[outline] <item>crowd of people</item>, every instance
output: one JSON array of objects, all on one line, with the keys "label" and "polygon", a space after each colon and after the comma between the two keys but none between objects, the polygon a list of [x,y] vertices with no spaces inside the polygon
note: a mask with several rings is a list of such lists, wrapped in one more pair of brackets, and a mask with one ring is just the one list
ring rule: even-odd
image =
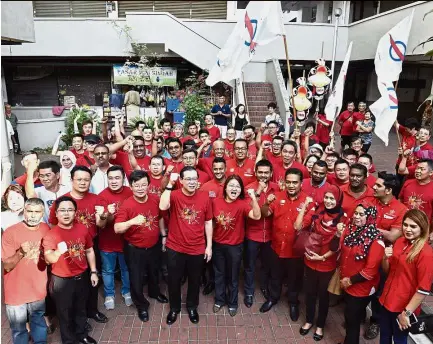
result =
[{"label": "crowd of people", "polygon": [[[380,343],[407,343],[408,330],[433,282],[433,251],[429,243],[433,206],[433,161],[425,157],[432,151],[429,128],[422,128],[413,118],[398,127],[401,139],[395,171],[380,171],[376,178],[373,157],[369,153],[375,121],[364,103],[359,103],[357,112],[352,101],[337,119],[341,127],[341,151],[336,152],[331,122],[320,114],[302,130],[286,131],[273,103],[268,105],[269,113],[259,129],[252,126],[242,104],[232,109],[222,96],[203,121],[191,123],[174,125],[165,117],[151,129],[139,121],[130,135],[126,136],[122,119],[115,118],[112,129],[104,128],[100,137],[96,134],[94,122],[86,121],[76,129],[70,150],[59,151],[60,133],[51,153],[60,158],[40,162],[37,152],[23,152],[21,162],[27,172],[16,178],[3,194],[6,210],[2,212],[2,255],[6,311],[15,344],[27,343],[30,335],[35,344],[44,343],[55,328],[50,320],[57,316],[62,343],[97,343],[88,334],[91,329],[88,318],[104,324],[110,319],[98,309],[98,286],[103,285],[104,306],[109,312],[119,304],[115,283],[117,265],[120,271],[120,295],[127,307],[135,305],[140,321],[149,322],[149,298],[169,305],[166,324],[174,324],[181,310],[181,287],[187,280],[186,308],[190,322],[199,323],[200,287],[205,295],[215,293],[214,314],[227,306],[229,315],[235,317],[239,308],[239,279],[243,278],[243,302],[249,309],[255,301],[256,282],[266,301],[259,307],[262,314],[269,311],[281,300],[282,286],[287,285],[288,312],[292,321],[298,321],[301,307],[305,307],[306,318],[299,332],[305,337],[314,326],[313,337],[316,342],[323,339],[331,295],[343,293],[345,303],[345,344],[359,344],[361,327],[370,303],[372,313],[364,335],[368,340],[380,336]],[[163,280],[168,284],[168,295],[164,295],[160,286]],[[142,292],[147,283],[147,296]],[[304,295],[302,304],[299,297],[302,291]]]}]

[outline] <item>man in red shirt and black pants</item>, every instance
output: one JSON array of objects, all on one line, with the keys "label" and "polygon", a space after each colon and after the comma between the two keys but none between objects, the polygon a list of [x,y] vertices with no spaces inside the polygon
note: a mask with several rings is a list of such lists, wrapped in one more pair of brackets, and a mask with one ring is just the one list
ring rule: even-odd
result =
[{"label": "man in red shirt and black pants", "polygon": [[213,215],[211,202],[207,192],[197,191],[198,176],[197,171],[192,166],[186,166],[180,172],[181,189],[173,191],[173,187],[176,183],[178,175],[172,175],[170,181],[161,196],[159,207],[162,211],[170,210],[169,233],[166,245],[168,253],[168,285],[170,304],[170,311],[167,316],[167,324],[171,325],[177,320],[177,316],[181,309],[181,281],[186,267],[188,278],[188,288],[186,304],[189,318],[192,323],[199,323],[199,316],[197,310],[199,301],[200,279],[204,262],[212,259],[212,249]]},{"label": "man in red shirt and black pants", "polygon": [[303,176],[302,171],[296,168],[290,168],[286,171],[285,178],[285,191],[280,192],[275,195],[269,195],[265,203],[262,208],[262,216],[267,217],[273,215],[272,240],[269,261],[269,265],[271,268],[270,295],[266,302],[261,306],[260,311],[263,313],[269,311],[278,301],[280,297],[282,288],[282,280],[285,269],[288,273],[288,293],[290,312],[290,316],[293,321],[297,321],[299,317],[298,297],[301,287],[303,276],[303,257],[296,255],[292,248],[296,238],[296,232],[302,229],[305,225],[309,223],[314,212],[314,208],[312,204],[313,200],[301,191]]},{"label": "man in red shirt and black pants", "polygon": [[341,113],[338,117],[338,122],[341,128],[340,130],[341,140],[341,151],[343,151],[347,145],[350,147],[350,139],[354,132],[353,127],[353,122],[354,124],[353,118],[355,106],[354,102],[349,102],[347,105],[347,110]]},{"label": "man in red shirt and black pants", "polygon": [[[86,304],[89,294],[89,277],[93,288],[98,284],[98,274],[91,235],[85,226],[75,222],[75,216],[77,209],[77,204],[73,198],[68,196],[62,196],[55,201],[54,210],[59,223],[50,230],[43,240],[45,260],[52,265],[52,278],[49,289],[56,305],[57,316],[59,320],[62,342],[64,344],[73,344],[78,341],[85,344],[96,344],[96,340],[87,335],[86,326],[87,317]],[[90,277],[87,271],[90,266]]]}]

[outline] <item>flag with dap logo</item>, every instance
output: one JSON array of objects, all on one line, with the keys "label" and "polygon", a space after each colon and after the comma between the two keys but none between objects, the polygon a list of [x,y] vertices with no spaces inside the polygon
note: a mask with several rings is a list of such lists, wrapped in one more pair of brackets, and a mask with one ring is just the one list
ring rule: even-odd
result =
[{"label": "flag with dap logo", "polygon": [[370,106],[370,110],[376,117],[375,133],[387,146],[389,141],[388,134],[397,118],[398,108],[398,98],[394,87],[393,82],[398,80],[402,69],[402,65],[406,53],[408,40],[413,18],[414,9],[410,16],[406,17],[383,36],[378,43],[375,59],[375,69],[377,76],[377,83],[381,98]]},{"label": "flag with dap logo", "polygon": [[212,68],[206,80],[207,86],[212,86],[221,81],[229,84],[233,80],[241,77],[242,69],[252,58],[257,48],[265,45],[269,43],[280,36],[284,35],[284,30],[283,19],[280,1],[250,1],[245,11],[244,17],[238,21],[227,41],[218,53],[216,63]]}]

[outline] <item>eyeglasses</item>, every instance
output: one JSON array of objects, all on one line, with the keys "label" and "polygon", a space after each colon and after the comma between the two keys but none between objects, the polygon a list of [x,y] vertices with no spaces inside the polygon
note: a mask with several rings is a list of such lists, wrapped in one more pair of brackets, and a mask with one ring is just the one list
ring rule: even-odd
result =
[{"label": "eyeglasses", "polygon": [[108,155],[108,152],[102,152],[98,153],[94,153],[94,156],[103,156]]},{"label": "eyeglasses", "polygon": [[146,146],[142,145],[134,145],[133,148],[135,149],[139,148],[143,148]]},{"label": "eyeglasses", "polygon": [[183,160],[188,161],[194,161],[196,159],[195,156],[193,157],[183,157]]},{"label": "eyeglasses", "polygon": [[71,213],[75,212],[75,209],[58,209],[57,212],[61,214]]},{"label": "eyeglasses", "polygon": [[132,188],[137,189],[144,189],[148,188],[148,184],[132,184],[132,186],[131,184]]}]

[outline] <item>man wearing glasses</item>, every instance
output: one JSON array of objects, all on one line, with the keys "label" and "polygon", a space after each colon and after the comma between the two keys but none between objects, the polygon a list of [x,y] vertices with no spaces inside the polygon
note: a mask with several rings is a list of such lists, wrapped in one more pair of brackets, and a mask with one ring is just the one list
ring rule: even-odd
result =
[{"label": "man wearing glasses", "polygon": [[227,161],[227,176],[235,174],[239,175],[245,185],[249,185],[251,183],[255,181],[254,166],[255,165],[254,161],[247,158],[248,145],[246,139],[237,139],[234,144],[234,154],[235,158]]},{"label": "man wearing glasses", "polygon": [[186,166],[180,172],[181,189],[172,191],[179,175],[172,174],[170,181],[161,196],[159,207],[162,211],[170,210],[169,225],[169,233],[166,244],[168,256],[168,285],[170,304],[170,310],[167,316],[167,324],[171,325],[177,320],[177,316],[181,310],[181,283],[185,268],[188,276],[188,287],[186,305],[190,321],[195,324],[199,322],[199,316],[197,310],[199,301],[200,281],[204,262],[212,259],[212,220],[213,216],[211,203],[207,192],[197,191],[198,175],[196,169],[190,166]]},{"label": "man wearing glasses", "polygon": [[[104,207],[99,206],[99,197],[89,192],[92,175],[91,170],[85,166],[76,166],[71,170],[72,186],[72,190],[64,196],[72,198],[76,204],[76,210],[74,213],[75,222],[84,225],[93,240],[93,245],[96,257],[96,267],[99,268],[101,266],[97,232],[97,227],[102,227],[106,219],[104,213]],[[109,320],[104,314],[98,311],[98,292],[97,285],[92,285],[87,303],[87,316],[100,323],[105,323]],[[49,222],[52,225],[58,225],[58,219],[56,210],[53,206],[50,211]]]}]

